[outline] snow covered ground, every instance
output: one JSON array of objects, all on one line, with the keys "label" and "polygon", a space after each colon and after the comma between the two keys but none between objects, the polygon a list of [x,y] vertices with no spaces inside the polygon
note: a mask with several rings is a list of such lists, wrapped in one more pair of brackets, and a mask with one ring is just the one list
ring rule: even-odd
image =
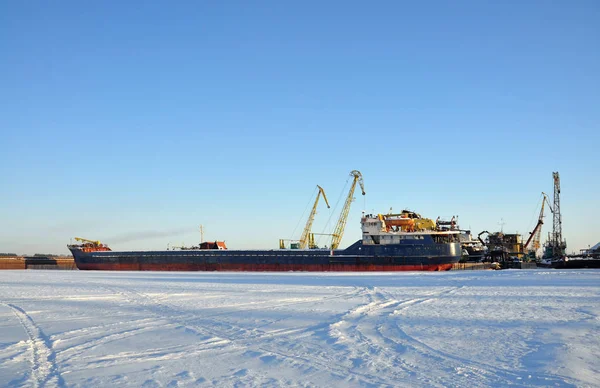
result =
[{"label": "snow covered ground", "polygon": [[207,385],[241,386],[424,386],[600,386],[600,270],[463,271],[440,273],[316,273],[194,273],[47,271],[0,271],[0,386],[116,386],[169,387]]}]

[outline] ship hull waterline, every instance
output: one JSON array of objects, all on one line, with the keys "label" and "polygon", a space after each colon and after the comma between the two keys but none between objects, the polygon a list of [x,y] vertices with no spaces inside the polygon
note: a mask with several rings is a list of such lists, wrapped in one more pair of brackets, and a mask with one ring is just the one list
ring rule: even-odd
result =
[{"label": "ship hull waterline", "polygon": [[385,272],[389,271],[393,272],[400,271],[446,271],[451,269],[453,264],[425,264],[403,265],[365,265],[331,264],[327,265],[317,264],[313,265],[277,264],[196,264],[188,263],[166,264],[140,263],[123,264],[119,263],[80,263],[76,266],[81,270],[129,271],[198,271],[247,272]]}]

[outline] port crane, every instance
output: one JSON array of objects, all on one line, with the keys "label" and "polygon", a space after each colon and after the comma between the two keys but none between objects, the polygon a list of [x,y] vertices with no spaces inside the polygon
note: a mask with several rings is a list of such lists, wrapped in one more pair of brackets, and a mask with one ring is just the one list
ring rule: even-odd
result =
[{"label": "port crane", "polygon": [[352,202],[354,193],[357,183],[359,183],[362,191],[362,195],[365,196],[364,184],[363,180],[362,175],[359,171],[353,170],[350,174],[353,178],[352,184],[342,210],[332,237],[331,249],[337,249],[339,246],[342,239],[350,208]]},{"label": "port crane", "polygon": [[536,226],[535,226],[523,248],[525,251],[529,246],[531,242],[531,251],[536,252],[541,246],[541,231],[543,223],[544,213],[544,207],[547,202],[548,206],[552,213],[554,212],[552,206],[549,202],[548,197],[543,191],[542,193],[542,197],[543,195],[541,209]]},{"label": "port crane", "polygon": [[[317,207],[321,194],[325,201],[328,208],[330,208],[330,205],[328,201],[324,190],[321,186],[317,185],[318,191],[316,198],[304,229],[300,238],[296,243],[294,243],[298,245],[291,245],[292,248],[306,249],[308,247],[312,249],[315,248],[314,236],[311,232],[312,227],[317,211]],[[285,241],[289,241],[291,240],[280,239],[280,249],[285,249]]]},{"label": "port crane", "polygon": [[310,233],[314,219],[316,214],[317,206],[321,195],[321,193],[323,197],[328,208],[330,208],[325,192],[321,186],[317,185],[319,190],[317,196],[310,214],[298,244],[300,249],[306,249],[308,245],[310,248],[314,248],[314,237],[311,238],[311,233]]}]

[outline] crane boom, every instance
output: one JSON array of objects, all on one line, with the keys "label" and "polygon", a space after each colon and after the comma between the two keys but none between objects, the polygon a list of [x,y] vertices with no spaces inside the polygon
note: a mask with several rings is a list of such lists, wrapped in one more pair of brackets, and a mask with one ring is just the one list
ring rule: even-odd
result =
[{"label": "crane boom", "polygon": [[321,194],[322,194],[328,208],[330,208],[325,192],[321,186],[317,185],[319,191],[310,214],[303,232],[299,241],[299,249],[306,249],[308,245],[309,247],[310,233],[313,224],[317,209],[317,207]]},{"label": "crane boom", "polygon": [[[534,234],[533,244],[532,246],[533,250],[537,252],[537,251],[541,246],[541,233],[543,221],[544,213],[544,207],[545,203],[549,203],[548,198],[546,194],[542,192],[543,197],[542,201],[542,205],[540,213],[538,220],[538,225],[537,230],[535,230],[533,236]],[[552,208],[550,205],[550,209],[552,210]]]},{"label": "crane boom", "polygon": [[353,177],[353,181],[349,192],[342,210],[332,238],[331,249],[337,249],[339,246],[342,239],[350,208],[353,199],[353,195],[356,187],[356,184],[359,183],[362,191],[362,195],[365,195],[364,185],[362,175],[359,171],[354,170],[349,174]]},{"label": "crane boom", "polygon": [[537,224],[531,234],[524,246],[524,250],[528,248],[529,244],[532,243],[532,249],[535,253],[541,246],[541,233],[543,222],[545,204],[548,203],[548,204],[552,212],[552,207],[551,207],[547,196],[543,191],[542,194],[543,196],[541,210],[539,215]]},{"label": "crane boom", "polygon": [[481,237],[482,234],[489,234],[487,235],[491,234],[487,231],[483,231],[479,233],[477,237],[478,239],[481,243],[481,244],[485,246],[486,245],[484,241]]},{"label": "crane boom", "polygon": [[101,245],[101,242],[97,240],[91,240],[83,238],[77,237],[73,238],[77,241],[81,242],[85,242],[90,243],[97,245]]}]

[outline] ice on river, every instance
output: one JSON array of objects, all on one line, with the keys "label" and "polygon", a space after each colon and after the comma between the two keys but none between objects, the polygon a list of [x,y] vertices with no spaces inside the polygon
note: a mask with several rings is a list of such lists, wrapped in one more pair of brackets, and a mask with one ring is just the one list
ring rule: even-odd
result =
[{"label": "ice on river", "polygon": [[414,387],[538,386],[600,386],[600,270],[548,270],[466,271],[439,273],[213,273],[31,271],[0,271],[0,386],[78,387],[109,386],[173,387],[182,386],[399,386]]}]

